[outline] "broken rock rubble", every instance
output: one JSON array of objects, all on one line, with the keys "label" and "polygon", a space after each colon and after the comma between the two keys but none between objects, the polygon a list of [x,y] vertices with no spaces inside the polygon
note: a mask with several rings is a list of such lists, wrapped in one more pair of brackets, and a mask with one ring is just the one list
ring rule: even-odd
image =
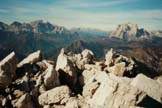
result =
[{"label": "broken rock rubble", "polygon": [[112,49],[110,49],[103,60],[97,60],[93,52],[87,49],[83,50],[82,53],[77,54],[71,53],[65,53],[64,49],[62,49],[59,54],[56,62],[44,59],[43,61],[41,51],[37,51],[31,54],[24,59],[18,63],[14,52],[10,54],[0,62],[0,107],[6,107],[29,108],[93,108],[125,108],[146,107],[150,106],[150,102],[153,108],[160,108],[162,103],[162,88],[160,75],[157,79],[152,79],[148,77],[143,74],[138,74],[135,69],[138,64],[132,59],[117,53]]}]

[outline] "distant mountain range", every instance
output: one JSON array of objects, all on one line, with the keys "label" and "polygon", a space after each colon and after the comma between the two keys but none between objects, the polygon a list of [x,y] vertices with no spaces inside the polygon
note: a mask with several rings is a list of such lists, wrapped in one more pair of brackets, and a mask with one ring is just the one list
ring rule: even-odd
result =
[{"label": "distant mountain range", "polygon": [[58,34],[65,33],[69,33],[69,32],[73,33],[77,33],[81,35],[96,36],[106,36],[107,34],[107,32],[95,29],[91,29],[79,28],[74,28],[70,30],[66,29],[65,27],[52,24],[48,22],[44,22],[43,20],[35,20],[37,21],[33,21],[28,23],[21,23],[16,21],[12,23],[9,25],[6,24],[2,22],[0,22],[0,30],[3,31],[9,31],[13,32],[18,33],[26,32],[43,34],[44,33],[60,33]]},{"label": "distant mountain range", "polygon": [[162,31],[155,31],[151,32],[144,29],[138,27],[138,25],[129,23],[119,25],[115,31],[109,32],[102,31],[102,30],[79,28],[68,29],[64,27],[52,24],[48,22],[44,22],[43,20],[37,20],[39,21],[34,21],[27,23],[14,22],[10,25],[0,22],[0,59],[4,58],[8,54],[12,51],[15,51],[20,61],[24,56],[25,56],[32,52],[38,50],[42,50],[44,56],[50,59],[55,59],[58,54],[60,49],[64,47],[68,51],[72,51],[78,53],[82,51],[83,49],[87,48],[93,51],[97,57],[97,58],[101,58],[110,48],[113,48],[120,53],[139,59],[143,63],[147,64],[149,66],[154,70],[162,70],[162,56],[162,42]]},{"label": "distant mountain range", "polygon": [[0,58],[2,58],[8,53],[13,50],[17,53],[19,53],[16,55],[20,55],[20,58],[28,54],[33,51],[39,49],[44,51],[45,56],[55,58],[55,55],[57,55],[62,47],[67,47],[67,46],[72,44],[75,41],[80,40],[92,41],[99,37],[99,36],[103,36],[107,37],[107,32],[101,31],[102,30],[91,29],[87,29],[77,28],[69,30],[62,26],[55,25],[48,22],[46,22],[42,20],[36,20],[38,21],[34,21],[27,23],[21,23],[16,21],[10,24],[6,24],[2,22],[0,22],[0,51],[2,51],[0,54]]},{"label": "distant mountain range", "polygon": [[115,30],[111,32],[109,31],[105,31],[97,29],[85,28],[78,28],[66,29],[65,27],[52,24],[49,22],[45,22],[42,20],[38,20],[27,23],[21,23],[16,21],[12,23],[9,25],[2,22],[0,22],[0,31],[4,31],[13,32],[18,34],[19,33],[29,33],[50,34],[67,34],[65,33],[78,34],[79,36],[86,37],[94,37],[98,36],[105,37],[109,36],[111,38],[117,38],[125,40],[129,40],[146,39],[151,39],[152,36],[161,36],[162,32],[162,31],[148,31],[143,28],[139,28],[137,24],[130,23],[126,23],[118,25],[118,26]]},{"label": "distant mountain range", "polygon": [[9,25],[6,24],[2,22],[0,22],[0,30],[6,31],[17,32],[15,33],[24,32],[41,33],[60,33],[67,32],[69,31],[65,28],[60,26],[54,25],[48,22],[44,22],[43,20],[36,20],[38,21],[34,21],[29,23],[24,23],[16,22],[16,21]]}]

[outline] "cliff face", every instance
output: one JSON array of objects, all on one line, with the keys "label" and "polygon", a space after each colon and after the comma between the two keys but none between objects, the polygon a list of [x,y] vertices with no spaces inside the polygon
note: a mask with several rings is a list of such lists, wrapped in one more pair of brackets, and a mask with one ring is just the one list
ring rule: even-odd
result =
[{"label": "cliff face", "polygon": [[162,107],[162,78],[158,72],[154,73],[147,71],[143,71],[146,67],[141,67],[142,64],[137,60],[127,56],[122,55],[112,49],[110,49],[102,60],[97,60],[95,56],[91,50],[85,49],[80,53],[66,52],[62,49],[59,54],[56,61],[47,60],[47,59],[43,57],[42,52],[39,50],[35,52],[30,54],[20,62],[17,61],[16,54],[13,52],[4,58],[0,63],[0,107],[35,108],[40,108],[44,107],[53,108],[93,108],[115,108],[122,107],[120,108],[139,107],[154,107],[158,108]]}]

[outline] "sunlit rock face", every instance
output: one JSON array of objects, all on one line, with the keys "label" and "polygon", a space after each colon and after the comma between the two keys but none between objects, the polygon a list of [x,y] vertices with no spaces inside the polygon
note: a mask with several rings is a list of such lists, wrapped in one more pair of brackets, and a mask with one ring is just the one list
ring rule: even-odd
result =
[{"label": "sunlit rock face", "polygon": [[72,61],[72,60],[69,59],[68,55],[65,54],[64,49],[62,49],[57,59],[56,66],[56,71],[58,71],[60,75],[61,81],[63,83],[67,82],[66,84],[70,85],[71,87],[75,85],[77,80],[77,75],[76,70],[77,72],[75,65]]},{"label": "sunlit rock face", "polygon": [[22,60],[22,61],[16,66],[20,68],[27,64],[33,64],[41,60],[42,59],[42,55],[40,50],[37,51],[33,53],[32,53]]},{"label": "sunlit rock face", "polygon": [[132,76],[136,73],[132,71],[134,70],[132,69],[136,68],[136,63],[131,59],[133,58],[129,58],[125,56],[117,54],[113,49],[111,49],[106,53],[105,58],[105,66],[108,66],[104,68],[104,70],[114,74],[118,76],[126,76],[124,75],[129,76],[127,75]]},{"label": "sunlit rock face", "polygon": [[150,33],[142,28],[139,28],[137,24],[127,23],[119,25],[118,25],[117,29],[110,34],[110,37],[113,37],[121,39],[130,41],[131,40],[143,39],[147,39],[151,38],[150,35]]},{"label": "sunlit rock face", "polygon": [[[143,75],[144,74],[141,74],[137,75],[137,77],[133,79],[132,83],[130,84],[133,86],[145,92],[151,97],[156,100],[160,102],[162,102],[162,86],[156,81]],[[144,83],[141,83],[142,82]]]}]

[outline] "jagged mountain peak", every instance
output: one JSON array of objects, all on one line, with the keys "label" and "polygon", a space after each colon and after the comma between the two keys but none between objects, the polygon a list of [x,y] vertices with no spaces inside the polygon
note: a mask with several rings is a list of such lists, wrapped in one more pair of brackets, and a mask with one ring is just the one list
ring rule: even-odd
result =
[{"label": "jagged mountain peak", "polygon": [[45,22],[41,19],[39,20],[32,21],[29,23],[41,23]]},{"label": "jagged mountain peak", "polygon": [[32,27],[34,32],[37,33],[51,33],[49,32],[58,33],[62,33],[68,31],[65,27],[59,26],[51,23],[47,21],[41,20],[35,20],[37,21],[33,21],[29,23]]},{"label": "jagged mountain peak", "polygon": [[52,25],[52,24],[48,22],[44,22],[43,20],[38,20],[30,22],[30,24],[32,27],[34,32],[37,33],[44,33],[53,31],[54,27],[54,25]]},{"label": "jagged mountain peak", "polygon": [[146,30],[143,28],[139,28],[137,24],[132,23],[128,22],[129,23],[125,23],[118,25],[117,29],[113,31],[110,35],[110,37],[113,37],[126,40],[130,40],[145,39],[143,38],[147,39],[150,38],[150,33]]},{"label": "jagged mountain peak", "polygon": [[52,25],[50,26],[54,25],[50,23],[50,22],[42,20],[34,20],[36,21],[31,21],[29,24],[33,26],[44,25],[42,24],[47,25]]},{"label": "jagged mountain peak", "polygon": [[23,24],[17,21],[13,21],[15,22],[11,23],[11,26],[21,26]]},{"label": "jagged mountain peak", "polygon": [[8,25],[2,22],[0,22],[0,30],[6,30],[8,27]]},{"label": "jagged mountain peak", "polygon": [[17,21],[15,21],[9,25],[6,24],[2,22],[0,22],[0,30],[4,30],[18,33],[23,32],[27,32],[38,33],[42,33],[40,34],[45,33],[61,33],[59,34],[66,32],[68,32],[68,30],[64,27],[56,25],[55,25],[47,21],[41,20],[37,20],[27,23],[26,22],[22,23]]},{"label": "jagged mountain peak", "polygon": [[138,29],[138,25],[136,23],[126,22],[127,23],[119,24],[120,25],[130,27],[137,27]]}]

